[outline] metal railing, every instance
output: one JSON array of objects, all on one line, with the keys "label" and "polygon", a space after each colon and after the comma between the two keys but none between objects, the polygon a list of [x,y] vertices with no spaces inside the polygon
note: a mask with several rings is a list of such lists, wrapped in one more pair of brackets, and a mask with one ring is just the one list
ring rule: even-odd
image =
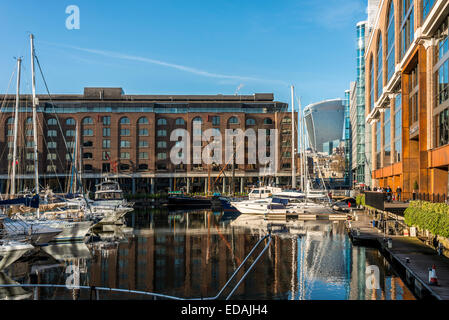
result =
[{"label": "metal railing", "polygon": [[426,193],[414,193],[415,196],[413,200],[418,200],[427,201],[435,203],[445,203],[448,199],[446,194],[442,194]]},{"label": "metal railing", "polygon": [[[202,298],[184,298],[168,295],[151,292],[142,291],[125,289],[90,286],[68,285],[46,284],[1,284],[0,288],[17,287],[26,287],[37,288],[41,287],[50,288],[64,288],[68,290],[81,289],[90,290],[90,300],[92,300],[92,294],[95,293],[95,300],[100,300],[99,295],[99,291],[110,292],[115,292],[135,294],[149,296],[153,297],[155,299],[159,298],[173,300],[216,300],[220,298],[229,285],[263,241],[267,239],[268,240],[261,252],[257,256],[253,262],[246,271],[235,286],[232,288],[230,293],[225,297],[228,301],[246,278],[253,268],[263,255],[270,245],[272,240],[271,233],[271,225],[268,229],[269,233],[260,239],[255,245],[229,279],[221,289],[215,296]],[[33,299],[37,299],[36,295]]]}]

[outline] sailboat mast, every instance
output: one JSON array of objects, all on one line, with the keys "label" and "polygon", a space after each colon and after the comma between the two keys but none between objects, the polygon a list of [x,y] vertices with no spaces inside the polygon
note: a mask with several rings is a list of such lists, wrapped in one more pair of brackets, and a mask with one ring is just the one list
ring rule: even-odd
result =
[{"label": "sailboat mast", "polygon": [[304,173],[305,175],[304,166],[304,153],[303,151],[304,129],[302,121],[301,101],[298,98],[299,112],[299,121],[298,125],[299,135],[300,142],[299,140],[300,160],[300,170],[301,174],[300,181],[300,185],[301,191],[304,191]]},{"label": "sailboat mast", "polygon": [[292,128],[292,156],[292,166],[291,164],[292,172],[292,189],[296,189],[296,175],[295,156],[295,132],[294,107],[294,87],[292,84],[291,88],[291,92],[292,112],[291,120]]},{"label": "sailboat mast", "polygon": [[37,106],[38,102],[36,96],[35,76],[34,59],[34,38],[33,34],[30,34],[31,54],[31,62],[32,84],[32,111],[33,133],[34,143],[33,147],[34,151],[34,164],[35,186],[36,194],[39,194],[39,184],[38,161],[38,147],[37,124]]},{"label": "sailboat mast", "polygon": [[14,137],[13,146],[12,169],[11,186],[11,190],[10,194],[15,195],[16,183],[16,179],[17,157],[17,148],[18,124],[20,97],[20,85],[21,63],[21,58],[17,58],[17,77],[16,100],[15,108],[14,125]]}]

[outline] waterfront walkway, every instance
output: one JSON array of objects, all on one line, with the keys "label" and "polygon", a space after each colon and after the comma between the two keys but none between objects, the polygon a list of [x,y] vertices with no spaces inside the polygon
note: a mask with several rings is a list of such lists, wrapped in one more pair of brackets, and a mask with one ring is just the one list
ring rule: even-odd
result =
[{"label": "waterfront walkway", "polygon": [[[420,240],[416,237],[403,236],[399,235],[385,235],[372,225],[373,218],[364,212],[360,211],[355,213],[354,220],[346,224],[351,238],[355,244],[371,244],[379,247],[384,254],[395,266],[398,272],[402,274],[407,282],[413,289],[418,297],[424,297],[430,295],[440,300],[449,300],[449,258],[438,255],[437,251]],[[429,270],[434,264],[436,267],[436,272],[438,280],[438,286],[429,285]],[[391,237],[392,247],[388,249],[388,241],[383,240]]]}]

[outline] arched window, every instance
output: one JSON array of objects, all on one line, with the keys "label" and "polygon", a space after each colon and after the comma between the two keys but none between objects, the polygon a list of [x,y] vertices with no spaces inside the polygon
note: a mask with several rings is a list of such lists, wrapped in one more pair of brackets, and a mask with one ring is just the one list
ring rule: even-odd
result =
[{"label": "arched window", "polygon": [[26,120],[26,124],[32,124],[33,120],[32,117],[28,117]]},{"label": "arched window", "polygon": [[193,119],[192,122],[194,122],[202,124],[203,122],[202,118],[201,117],[197,117]]},{"label": "arched window", "polygon": [[273,122],[271,118],[265,118],[263,123],[266,125],[270,125],[274,123]]},{"label": "arched window", "polygon": [[382,35],[383,34],[379,33],[378,43],[377,58],[377,98],[378,100],[383,91],[383,54],[382,39]]},{"label": "arched window", "polygon": [[128,117],[122,117],[120,120],[120,124],[130,124],[130,121]]},{"label": "arched window", "polygon": [[249,117],[246,121],[246,125],[249,125],[247,126],[251,125],[255,125],[256,123],[256,121],[254,119],[250,118]]},{"label": "arched window", "polygon": [[50,125],[55,125],[57,124],[57,120],[54,118],[50,118],[49,120],[48,118],[47,124]]},{"label": "arched window", "polygon": [[14,117],[9,117],[7,120],[7,124],[14,124]]},{"label": "arched window", "polygon": [[387,34],[388,41],[387,46],[387,72],[388,82],[392,77],[395,71],[395,26],[394,9],[394,5],[393,0],[391,0],[389,11],[388,21]]},{"label": "arched window", "polygon": [[90,117],[86,117],[82,120],[82,124],[86,125],[91,124],[93,124],[93,119]]},{"label": "arched window", "polygon": [[228,123],[229,124],[238,124],[239,122],[238,118],[233,116],[234,117],[229,118]]},{"label": "arched window", "polygon": [[183,118],[177,118],[175,124],[178,125],[185,125],[185,122]]},{"label": "arched window", "polygon": [[75,125],[75,119],[71,118],[67,118],[69,119],[66,119],[66,125]]},{"label": "arched window", "polygon": [[142,117],[138,119],[138,124],[149,124],[149,122],[147,118],[146,117]]},{"label": "arched window", "polygon": [[157,121],[157,125],[167,125],[167,120],[164,118],[159,118]]}]

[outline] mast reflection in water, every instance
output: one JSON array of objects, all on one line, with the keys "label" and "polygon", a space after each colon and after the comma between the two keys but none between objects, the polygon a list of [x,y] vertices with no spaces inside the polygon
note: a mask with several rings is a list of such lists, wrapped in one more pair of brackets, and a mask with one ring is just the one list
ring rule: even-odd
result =
[{"label": "mast reflection in water", "polygon": [[[148,291],[186,298],[212,297],[216,295],[260,238],[267,233],[267,223],[262,217],[248,216],[230,217],[223,214],[208,211],[180,212],[149,211],[128,213],[126,228],[113,228],[105,233],[98,234],[94,242],[73,244],[53,245],[39,249],[17,261],[2,273],[1,282],[15,283],[67,284],[69,280],[73,284]],[[414,299],[413,295],[393,272],[389,264],[375,248],[353,247],[345,231],[343,222],[334,223],[327,221],[298,221],[283,225],[274,225],[273,230],[273,240],[268,250],[233,295],[233,299],[331,299],[350,300],[380,299],[387,300]],[[68,290],[64,288],[25,288],[19,291],[10,291],[19,299],[89,299],[91,293],[86,290]],[[367,279],[366,268],[373,265],[379,268],[379,289],[369,289],[366,285]],[[133,294],[100,292],[100,299],[152,299],[152,297]],[[244,269],[238,273],[237,280],[244,274]],[[8,291],[2,290],[2,295],[8,295]]]}]

